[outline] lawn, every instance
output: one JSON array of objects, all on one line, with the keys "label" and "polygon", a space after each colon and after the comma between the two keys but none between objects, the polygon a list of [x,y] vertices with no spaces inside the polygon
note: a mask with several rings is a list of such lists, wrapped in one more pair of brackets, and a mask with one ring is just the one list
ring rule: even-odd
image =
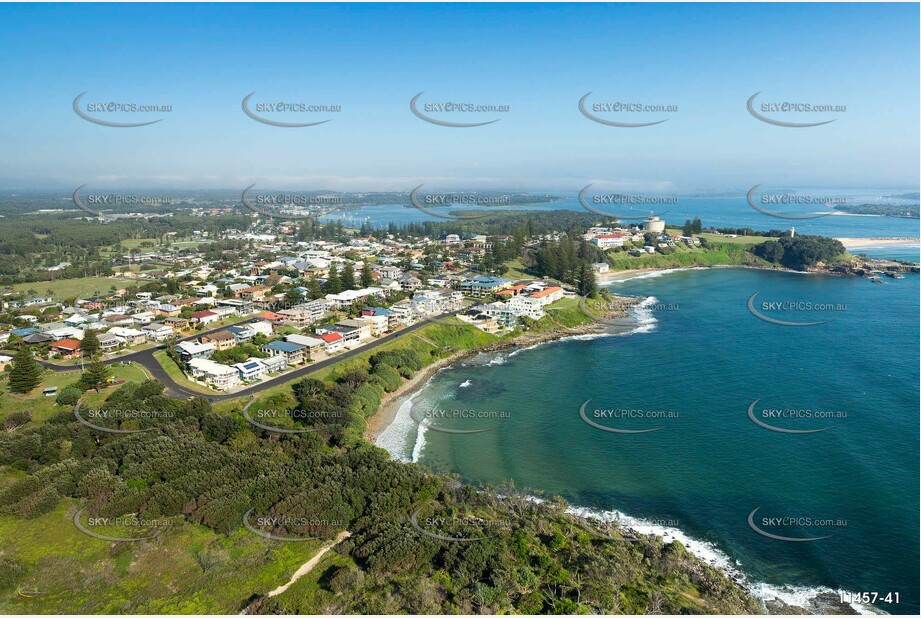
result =
[{"label": "lawn", "polygon": [[143,249],[151,251],[156,250],[157,246],[158,240],[154,238],[144,238],[142,239],[126,239],[121,241],[121,246],[127,249],[141,249],[141,245],[145,243],[150,243],[151,247],[144,247]]},{"label": "lawn", "polygon": [[[31,412],[34,424],[42,424],[57,412],[66,409],[55,404],[56,396],[43,396],[42,389],[50,387],[57,387],[59,392],[65,387],[75,383],[82,373],[78,370],[63,372],[56,372],[45,370],[42,383],[28,394],[21,395],[8,392],[8,377],[5,372],[0,377],[0,418],[12,412],[25,411]],[[131,382],[144,382],[148,376],[139,365],[119,365],[111,368],[111,374],[117,378]],[[90,404],[97,404],[106,399],[115,387],[110,387],[97,393],[91,390],[85,394],[85,401]]]},{"label": "lawn", "polygon": [[719,243],[736,244],[748,246],[753,246],[769,240],[777,240],[776,238],[761,236],[738,236],[734,238],[730,238],[725,235],[719,234],[704,233],[695,235],[707,240],[712,243]]},{"label": "lawn", "polygon": [[514,280],[527,279],[534,279],[535,275],[526,272],[524,266],[518,258],[504,263],[508,270],[502,277],[508,279]]},{"label": "lawn", "polygon": [[72,298],[81,293],[91,294],[95,292],[106,293],[113,287],[120,288],[137,281],[104,277],[86,277],[80,278],[15,284],[11,286],[16,292],[27,292],[32,289],[38,294],[45,294],[50,290],[55,299],[59,301],[68,298]]},{"label": "lawn", "polygon": [[159,350],[152,355],[172,379],[181,386],[190,390],[204,394],[214,395],[217,391],[187,379],[179,367],[167,354],[165,350]]}]

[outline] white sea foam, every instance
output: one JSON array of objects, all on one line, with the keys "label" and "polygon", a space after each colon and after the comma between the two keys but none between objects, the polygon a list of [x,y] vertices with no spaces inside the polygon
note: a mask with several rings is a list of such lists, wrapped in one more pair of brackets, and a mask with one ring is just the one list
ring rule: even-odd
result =
[{"label": "white sea foam", "polygon": [[658,321],[655,317],[651,308],[659,302],[657,298],[653,296],[649,296],[638,304],[630,309],[630,314],[636,319],[636,327],[629,331],[620,335],[630,335],[640,333],[647,333],[653,331]]},{"label": "white sea foam", "polygon": [[[598,510],[585,507],[570,506],[566,512],[578,516],[608,522],[630,522],[626,527],[637,533],[659,536],[667,542],[680,541],[689,552],[708,564],[720,569],[732,579],[744,587],[754,596],[763,602],[777,599],[789,605],[809,609],[814,609],[813,600],[820,595],[831,594],[838,599],[843,591],[820,586],[813,587],[786,585],[779,586],[761,582],[751,582],[743,571],[741,563],[731,558],[715,544],[695,538],[675,527],[649,523],[641,519],[637,519],[616,510]],[[860,614],[869,615],[887,613],[875,607],[854,603],[849,606]],[[532,499],[541,502],[539,498]]]},{"label": "white sea foam", "polygon": [[459,385],[459,388],[464,388],[468,387],[472,384],[471,380],[467,380],[465,381]]},{"label": "white sea foam", "polygon": [[706,270],[711,269],[708,267],[688,267],[684,268],[679,268],[656,270],[648,273],[644,273],[621,279],[616,279],[604,283],[608,284],[619,284],[628,281],[656,278],[669,274],[679,272],[697,270]]},{"label": "white sea foam", "polygon": [[[425,444],[425,427],[413,419],[412,410],[417,398],[426,390],[424,386],[406,398],[402,402],[389,426],[375,440],[376,445],[388,451],[393,458],[403,462],[417,462]],[[412,442],[412,448],[409,447],[410,436],[415,436]]]}]

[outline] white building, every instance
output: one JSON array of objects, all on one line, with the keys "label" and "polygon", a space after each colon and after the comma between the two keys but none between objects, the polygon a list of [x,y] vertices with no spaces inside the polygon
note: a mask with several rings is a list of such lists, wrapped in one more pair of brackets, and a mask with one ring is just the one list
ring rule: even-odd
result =
[{"label": "white building", "polygon": [[271,322],[264,320],[258,320],[260,321],[251,322],[244,325],[243,326],[251,331],[255,334],[261,334],[271,338],[273,331]]},{"label": "white building", "polygon": [[644,220],[642,226],[644,231],[655,233],[663,233],[665,230],[665,222],[657,216],[651,216]]},{"label": "white building", "polygon": [[232,365],[237,371],[241,380],[252,381],[264,375],[267,371],[266,365],[257,358],[250,358],[243,362]]},{"label": "white building", "polygon": [[259,359],[260,363],[265,367],[266,373],[275,373],[283,371],[287,366],[286,356],[280,355],[276,356]]},{"label": "white building", "polygon": [[191,373],[193,377],[201,379],[215,387],[222,390],[226,390],[239,385],[240,381],[238,370],[233,367],[215,362],[205,358],[192,358],[188,362]]},{"label": "white building", "polygon": [[194,359],[205,358],[209,358],[215,351],[215,346],[210,343],[199,343],[192,341],[182,341],[175,346],[177,352],[184,361],[188,362]]},{"label": "white building", "polygon": [[485,314],[493,318],[502,326],[509,329],[514,329],[517,325],[517,317],[512,311],[506,303],[500,302],[494,302],[477,307]]},{"label": "white building", "polygon": [[337,309],[342,309],[351,307],[354,302],[366,298],[373,297],[384,298],[384,290],[376,287],[370,287],[357,290],[347,290],[338,294],[327,294],[325,298]]},{"label": "white building", "polygon": [[543,304],[541,300],[526,296],[515,296],[507,302],[508,309],[517,317],[527,317],[536,320],[541,319],[545,314],[542,308]]},{"label": "white building", "polygon": [[609,234],[601,234],[594,237],[590,242],[597,245],[600,249],[605,250],[614,247],[622,247],[628,238],[627,234],[615,233]]}]

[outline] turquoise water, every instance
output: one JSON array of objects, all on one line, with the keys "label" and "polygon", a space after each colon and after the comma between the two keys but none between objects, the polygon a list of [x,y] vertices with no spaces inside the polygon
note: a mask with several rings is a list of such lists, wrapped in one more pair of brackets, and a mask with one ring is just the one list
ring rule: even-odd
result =
[{"label": "turquoise water", "polygon": [[[518,487],[565,496],[571,504],[602,511],[616,508],[632,517],[657,519],[719,549],[752,580],[772,587],[795,586],[797,592],[822,587],[852,591],[899,592],[900,604],[876,603],[892,613],[917,613],[919,596],[919,276],[873,284],[867,280],[744,270],[692,270],[634,279],[610,287],[630,295],[653,295],[661,303],[641,330],[632,335],[559,341],[519,352],[484,355],[439,373],[411,402],[416,419],[432,408],[477,410],[493,420],[434,421],[457,429],[497,425],[493,431],[460,435],[428,430],[421,441],[404,414],[381,439],[393,453],[409,459],[412,453],[432,469],[456,472],[469,481],[496,484],[511,478]],[[759,414],[763,408],[822,410],[839,414],[827,419],[766,419]],[[833,303],[837,311],[772,311],[759,303],[784,300]],[[813,327],[785,327],[755,318],[745,302],[758,291],[756,308],[767,316],[788,321],[832,321]],[[592,416],[595,409],[625,409],[670,414],[666,417],[617,419]],[[829,429],[811,434],[778,433],[757,425],[748,418],[748,406],[758,398],[757,417],[781,429]],[[580,419],[579,408],[588,399],[587,416],[602,425],[622,429],[661,429],[646,433],[624,434],[599,430]],[[746,519],[758,507],[755,524],[767,532],[792,538],[829,536],[818,541],[788,542],[760,536]],[[762,518],[813,518],[781,526]]]}]

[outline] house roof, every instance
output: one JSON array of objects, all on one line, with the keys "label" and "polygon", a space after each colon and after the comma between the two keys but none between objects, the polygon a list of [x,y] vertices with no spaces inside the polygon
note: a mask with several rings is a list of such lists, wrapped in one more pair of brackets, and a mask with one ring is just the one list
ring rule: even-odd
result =
[{"label": "house roof", "polygon": [[63,339],[59,341],[54,343],[49,347],[55,348],[59,348],[68,350],[73,351],[80,349],[81,343],[80,341],[73,339]]},{"label": "house roof", "polygon": [[224,341],[232,339],[236,339],[235,334],[226,330],[223,330],[203,335],[202,336],[203,339],[206,338],[211,340]]},{"label": "house roof", "polygon": [[318,336],[327,343],[333,343],[342,339],[342,336],[338,333],[329,333],[322,335]]},{"label": "house roof", "polygon": [[294,352],[304,349],[305,346],[285,341],[273,341],[266,344],[263,347],[267,349],[274,350],[287,353]]},{"label": "house roof", "polygon": [[218,314],[208,310],[204,310],[199,312],[194,313],[191,317],[199,319],[206,317],[215,316]]},{"label": "house roof", "polygon": [[541,298],[549,295],[556,292],[562,291],[562,288],[558,286],[549,286],[543,290],[535,292],[530,295],[533,298]]}]

